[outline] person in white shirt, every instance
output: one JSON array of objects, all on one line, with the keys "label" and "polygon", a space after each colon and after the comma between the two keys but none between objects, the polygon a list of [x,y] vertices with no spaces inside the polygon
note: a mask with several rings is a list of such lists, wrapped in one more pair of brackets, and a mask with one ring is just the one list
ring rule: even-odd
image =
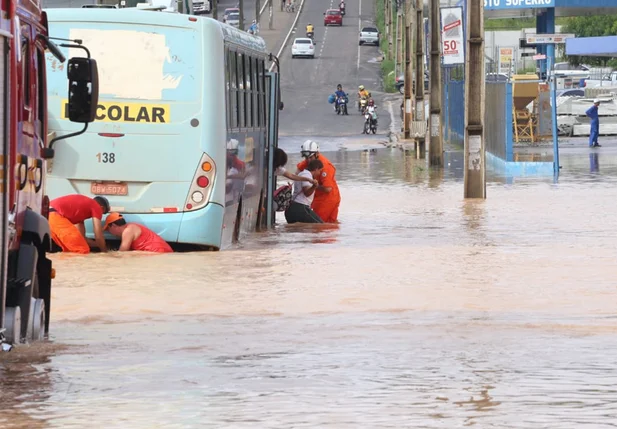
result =
[{"label": "person in white shirt", "polygon": [[[289,207],[285,212],[285,218],[289,224],[301,222],[302,223],[323,223],[323,220],[310,208],[314,197],[314,193],[317,188],[318,184],[305,181],[296,181],[294,184],[293,198]],[[323,169],[323,163],[317,159],[313,159],[308,163],[307,168],[299,173],[299,177],[310,178],[317,180],[321,174]]]},{"label": "person in white shirt", "polygon": [[311,184],[317,184],[317,180],[310,177],[303,177],[299,175],[294,174],[286,170],[284,167],[287,163],[288,157],[285,151],[276,147],[273,158],[273,162],[275,170],[275,174],[278,176],[283,176],[291,180],[296,181],[302,181],[307,182]]}]

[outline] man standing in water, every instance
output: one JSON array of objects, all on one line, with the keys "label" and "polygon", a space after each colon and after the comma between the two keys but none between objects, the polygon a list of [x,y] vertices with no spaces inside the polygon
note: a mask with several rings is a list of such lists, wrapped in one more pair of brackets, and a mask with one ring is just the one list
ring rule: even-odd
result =
[{"label": "man standing in water", "polygon": [[301,153],[305,160],[297,164],[298,171],[305,170],[311,160],[316,159],[320,160],[323,164],[323,170],[319,176],[319,185],[316,190],[314,199],[312,204],[312,208],[319,217],[326,223],[338,223],[338,212],[341,199],[337,183],[335,177],[336,169],[332,163],[324,156],[319,151],[319,146],[315,141],[306,140],[301,147]]},{"label": "man standing in water", "polygon": [[135,223],[127,223],[125,219],[119,213],[113,212],[106,217],[104,229],[116,236],[121,238],[121,243],[119,251],[144,251],[162,253],[168,253],[173,251],[167,242],[166,242],[158,235],[146,227]]},{"label": "man standing in water", "polygon": [[594,99],[593,104],[586,112],[586,114],[591,120],[591,125],[589,141],[589,147],[602,147],[598,142],[599,132],[599,116],[598,112],[600,103],[600,99]]},{"label": "man standing in water", "polygon": [[[98,247],[102,253],[107,250],[101,221],[103,214],[108,213],[110,208],[108,200],[104,197],[99,196],[92,198],[78,194],[56,198],[50,202],[49,222],[52,238],[55,244],[61,248],[63,252],[70,252],[84,254],[90,253],[90,247]],[[92,219],[95,240],[87,239],[85,235],[85,226],[83,222],[88,219]]]}]

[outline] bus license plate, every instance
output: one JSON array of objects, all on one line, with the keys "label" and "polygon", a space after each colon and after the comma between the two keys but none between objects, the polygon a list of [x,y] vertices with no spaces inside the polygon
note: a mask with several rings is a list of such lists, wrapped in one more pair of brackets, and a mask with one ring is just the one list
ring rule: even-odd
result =
[{"label": "bus license plate", "polygon": [[125,183],[91,183],[91,193],[95,195],[111,195],[124,196],[128,195],[128,185]]}]

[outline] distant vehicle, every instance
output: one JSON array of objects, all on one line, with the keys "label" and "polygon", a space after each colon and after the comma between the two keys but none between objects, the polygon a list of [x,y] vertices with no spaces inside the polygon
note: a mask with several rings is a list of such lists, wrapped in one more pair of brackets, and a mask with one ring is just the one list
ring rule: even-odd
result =
[{"label": "distant vehicle", "polygon": [[[405,77],[403,73],[395,78],[395,88],[400,92],[398,93],[404,94],[404,85]],[[428,73],[425,69],[424,76],[424,89],[428,91],[429,83]],[[415,85],[414,86],[413,88],[415,92]],[[415,80],[414,83],[415,84]]]},{"label": "distant vehicle", "polygon": [[589,78],[591,70],[591,68],[585,65],[573,66],[566,62],[562,62],[554,64],[554,75],[557,77],[569,77],[574,79],[577,78]]},{"label": "distant vehicle", "polygon": [[224,10],[223,21],[225,23],[227,23],[228,16],[232,13],[238,13],[239,15],[240,9],[238,8],[228,8]]},{"label": "distant vehicle", "polygon": [[617,70],[610,73],[603,75],[601,79],[585,79],[585,87],[591,88],[596,87],[617,87]]},{"label": "distant vehicle", "polygon": [[336,9],[328,9],[324,14],[324,26],[333,25],[335,25],[342,26],[343,18],[342,14],[341,14],[340,10]]},{"label": "distant vehicle", "polygon": [[[50,33],[61,38],[86,38],[93,57],[98,59],[100,77],[100,96],[96,107],[96,119],[84,134],[55,145],[56,158],[43,169],[49,169],[46,185],[50,198],[77,193],[90,196],[105,195],[113,210],[119,212],[130,222],[136,221],[160,235],[166,242],[195,245],[215,250],[225,249],[259,227],[265,229],[265,219],[269,218],[268,201],[274,190],[267,182],[273,178],[267,155],[278,134],[276,126],[280,103],[276,103],[278,75],[268,71],[268,51],[264,41],[213,19],[198,19],[175,13],[147,12],[127,8],[120,15],[116,11],[49,8],[48,15]],[[49,131],[59,135],[79,129],[66,119],[66,68],[61,68],[47,57]],[[129,57],[117,57],[122,48],[132,53]],[[87,237],[93,237],[91,223],[86,222]],[[106,234],[108,240],[118,239]]]},{"label": "distant vehicle", "polygon": [[211,11],[211,0],[193,0],[192,7],[193,5],[193,13],[194,15],[198,15],[209,14]]},{"label": "distant vehicle", "polygon": [[509,76],[507,74],[503,73],[486,73],[485,77],[485,81],[490,82],[506,82],[510,80]]},{"label": "distant vehicle", "polygon": [[556,92],[556,96],[559,97],[584,97],[585,94],[583,89],[567,89],[563,90],[559,90]]},{"label": "distant vehicle", "polygon": [[236,28],[240,28],[240,14],[238,13],[232,12],[227,16],[226,23]]},{"label": "distant vehicle", "polygon": [[379,45],[379,33],[376,27],[363,27],[360,33],[359,41],[359,45],[368,44],[372,44]]},{"label": "distant vehicle", "polygon": [[292,59],[300,56],[304,56],[314,58],[315,50],[314,44],[310,38],[296,38],[293,43],[291,51],[292,53]]}]

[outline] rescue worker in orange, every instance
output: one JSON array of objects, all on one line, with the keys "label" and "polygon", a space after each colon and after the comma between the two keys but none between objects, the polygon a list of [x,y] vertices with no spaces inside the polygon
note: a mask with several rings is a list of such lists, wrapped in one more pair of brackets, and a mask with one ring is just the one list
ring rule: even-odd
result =
[{"label": "rescue worker in orange", "polygon": [[[108,200],[104,197],[99,196],[92,198],[77,194],[56,198],[50,202],[49,222],[53,241],[65,252],[88,254],[91,247],[98,247],[102,253],[107,251],[106,244],[103,234],[102,216],[109,212],[110,206]],[[84,220],[92,219],[95,238],[94,240],[86,238]]]},{"label": "rescue worker in orange", "polygon": [[311,207],[316,214],[326,223],[338,223],[338,212],[341,199],[337,183],[335,178],[336,170],[334,166],[324,155],[320,154],[318,143],[307,139],[303,144],[301,148],[301,153],[305,160],[297,164],[298,172],[306,169],[309,162],[313,159],[319,159],[323,164],[323,170],[318,180],[319,182]]},{"label": "rescue worker in orange", "polygon": [[146,227],[135,223],[127,223],[125,219],[119,213],[113,212],[107,216],[103,230],[107,230],[112,234],[121,238],[121,243],[119,251],[142,251],[162,253],[168,253],[173,251],[167,242],[166,242],[158,235]]}]

